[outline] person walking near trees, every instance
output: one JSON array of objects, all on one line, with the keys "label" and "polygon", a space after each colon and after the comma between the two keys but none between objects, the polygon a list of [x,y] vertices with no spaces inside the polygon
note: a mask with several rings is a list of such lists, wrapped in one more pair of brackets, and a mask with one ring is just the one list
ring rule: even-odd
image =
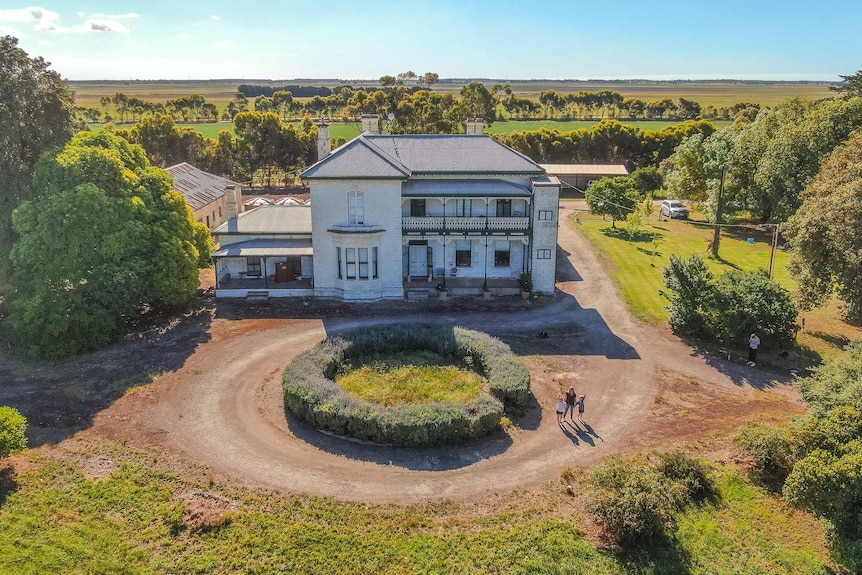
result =
[{"label": "person walking near trees", "polygon": [[566,392],[565,397],[566,408],[563,417],[563,421],[570,411],[571,412],[570,419],[574,421],[575,409],[575,404],[577,400],[577,394],[573,386],[570,386]]},{"label": "person walking near trees", "polygon": [[752,333],[749,340],[748,360],[747,364],[752,367],[755,367],[756,365],[757,352],[761,342],[760,338],[755,334],[757,333]]}]

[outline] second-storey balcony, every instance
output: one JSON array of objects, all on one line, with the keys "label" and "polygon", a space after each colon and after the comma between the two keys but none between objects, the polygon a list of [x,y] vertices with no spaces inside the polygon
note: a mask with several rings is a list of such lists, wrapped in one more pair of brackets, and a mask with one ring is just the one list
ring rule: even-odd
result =
[{"label": "second-storey balcony", "polygon": [[403,232],[445,233],[486,232],[525,232],[529,229],[530,221],[529,217],[517,217],[469,216],[465,217],[453,216],[406,216],[401,218]]}]

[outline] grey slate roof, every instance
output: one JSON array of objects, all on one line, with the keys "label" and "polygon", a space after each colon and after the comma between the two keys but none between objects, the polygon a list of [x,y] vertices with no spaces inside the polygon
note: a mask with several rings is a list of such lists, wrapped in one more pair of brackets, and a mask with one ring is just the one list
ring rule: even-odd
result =
[{"label": "grey slate roof", "polygon": [[395,178],[404,180],[413,174],[457,175],[462,174],[504,174],[537,175],[545,173],[543,168],[525,156],[486,135],[381,135],[364,133],[336,150],[304,172],[301,177],[307,179]]},{"label": "grey slate roof", "polygon": [[166,168],[174,180],[174,187],[183,194],[194,211],[205,207],[225,195],[225,187],[235,186],[240,190],[240,184],[203,171],[187,163],[185,162]]},{"label": "grey slate roof", "polygon": [[446,180],[410,180],[402,185],[402,197],[500,197],[530,197],[532,194],[530,189],[502,180]]},{"label": "grey slate roof", "polygon": [[264,205],[248,211],[244,212],[213,230],[212,234],[246,234],[250,235],[261,234],[306,234],[310,236],[312,231],[311,218],[311,207],[307,205],[291,205],[287,206],[279,205]]}]

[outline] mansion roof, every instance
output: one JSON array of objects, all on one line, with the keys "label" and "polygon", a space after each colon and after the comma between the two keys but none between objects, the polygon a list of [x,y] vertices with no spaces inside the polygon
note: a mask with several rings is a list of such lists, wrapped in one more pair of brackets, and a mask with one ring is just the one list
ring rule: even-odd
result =
[{"label": "mansion roof", "polygon": [[491,175],[498,174],[532,176],[545,174],[544,169],[524,155],[504,145],[487,135],[381,135],[365,133],[335,150],[328,156],[312,166],[300,176],[305,179],[395,179],[404,180],[415,174],[454,175]]}]

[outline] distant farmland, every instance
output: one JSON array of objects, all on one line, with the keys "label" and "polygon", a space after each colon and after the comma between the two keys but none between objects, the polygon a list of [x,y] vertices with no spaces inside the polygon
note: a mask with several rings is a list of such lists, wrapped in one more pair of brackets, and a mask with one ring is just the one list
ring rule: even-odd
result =
[{"label": "distant farmland", "polygon": [[[609,91],[620,92],[624,97],[652,101],[668,98],[676,101],[681,97],[698,102],[702,106],[728,107],[741,102],[747,102],[770,106],[792,97],[799,96],[812,99],[834,96],[834,92],[829,91],[827,83],[798,82],[763,83],[745,82],[709,82],[651,83],[568,81],[511,81],[510,85],[516,96],[537,99],[542,90],[553,90],[559,93]],[[271,85],[286,85],[288,81],[277,82],[254,80],[215,80],[211,81],[94,82],[68,82],[76,94],[76,103],[80,106],[99,107],[99,97],[112,96],[118,92],[150,101],[160,102],[195,93],[203,96],[222,110],[233,97],[241,83]],[[434,85],[433,90],[457,93],[465,83],[447,81]],[[301,84],[334,87],[345,83],[310,80]],[[366,82],[352,82],[351,86],[377,89],[377,84]],[[493,84],[507,81],[489,80],[483,82],[490,88]],[[301,83],[292,79],[289,83],[296,84]]]}]

